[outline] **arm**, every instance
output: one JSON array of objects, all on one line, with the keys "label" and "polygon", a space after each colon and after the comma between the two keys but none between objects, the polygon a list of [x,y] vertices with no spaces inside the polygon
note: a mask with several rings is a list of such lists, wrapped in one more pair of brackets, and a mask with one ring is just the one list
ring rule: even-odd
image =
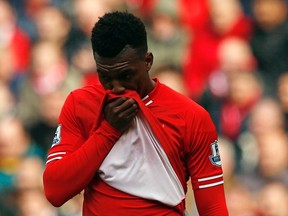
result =
[{"label": "arm", "polygon": [[199,110],[196,117],[195,116],[190,127],[190,133],[187,133],[190,146],[188,143],[188,165],[190,176],[191,176],[195,199],[198,211],[200,216],[228,216],[228,211],[226,205],[223,183],[223,175],[220,156],[218,148],[217,134],[213,123],[207,111]]},{"label": "arm", "polygon": [[221,185],[220,185],[208,188],[196,190],[194,190],[194,194],[195,200],[199,214],[201,216],[228,216],[228,212],[227,210],[224,192],[223,184]]},{"label": "arm", "polygon": [[83,133],[76,119],[73,95],[70,95],[67,99],[62,109],[59,119],[59,123],[60,125],[55,136],[55,142],[50,150],[48,155],[47,164],[43,177],[44,188],[47,199],[55,206],[60,206],[74,196],[82,191],[89,183],[97,171],[102,162],[120,136],[120,132],[113,128],[106,120],[102,120],[99,127],[94,131],[87,141],[83,138]]},{"label": "arm", "polygon": [[[105,158],[121,135],[129,126],[137,113],[138,108],[134,100],[123,98],[119,98],[109,102],[103,106],[104,99],[101,101],[85,104],[89,109],[81,110],[81,117],[87,120],[81,125],[75,112],[76,108],[73,92],[67,99],[62,109],[59,119],[59,125],[55,135],[52,147],[49,152],[47,161],[47,165],[43,176],[44,188],[47,199],[55,206],[60,206],[74,196],[79,193],[87,186],[94,176]],[[84,137],[85,125],[98,120],[99,125],[87,140]],[[104,118],[99,118],[100,113],[96,114],[94,112],[102,112],[102,106],[104,110]],[[92,97],[92,101],[96,100]],[[93,107],[96,103],[97,107]],[[75,98],[79,97],[78,94]],[[83,102],[81,101],[83,107]]]}]

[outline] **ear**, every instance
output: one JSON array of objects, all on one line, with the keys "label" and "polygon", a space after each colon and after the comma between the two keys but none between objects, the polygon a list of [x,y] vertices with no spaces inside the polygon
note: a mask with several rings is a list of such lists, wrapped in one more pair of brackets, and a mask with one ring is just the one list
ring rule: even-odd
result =
[{"label": "ear", "polygon": [[153,61],[154,57],[152,53],[151,52],[147,52],[145,57],[146,69],[148,72],[150,70],[153,64]]}]

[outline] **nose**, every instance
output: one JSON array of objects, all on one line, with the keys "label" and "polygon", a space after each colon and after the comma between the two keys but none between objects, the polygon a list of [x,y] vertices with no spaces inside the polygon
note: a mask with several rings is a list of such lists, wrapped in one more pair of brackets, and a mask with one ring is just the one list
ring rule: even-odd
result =
[{"label": "nose", "polygon": [[112,90],[115,94],[120,94],[124,93],[124,92],[126,89],[122,84],[121,82],[117,80],[114,80],[111,82]]}]

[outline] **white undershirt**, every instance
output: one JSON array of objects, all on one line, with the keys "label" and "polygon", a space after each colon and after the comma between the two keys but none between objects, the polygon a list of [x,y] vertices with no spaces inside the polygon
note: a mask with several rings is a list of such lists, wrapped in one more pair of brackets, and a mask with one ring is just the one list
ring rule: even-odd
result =
[{"label": "white undershirt", "polygon": [[109,185],[119,190],[142,198],[156,200],[170,206],[176,206],[184,199],[185,195],[183,188],[162,147],[152,132],[149,125],[143,116],[139,113],[129,130],[120,137],[111,150],[103,162],[99,169],[100,178]]}]

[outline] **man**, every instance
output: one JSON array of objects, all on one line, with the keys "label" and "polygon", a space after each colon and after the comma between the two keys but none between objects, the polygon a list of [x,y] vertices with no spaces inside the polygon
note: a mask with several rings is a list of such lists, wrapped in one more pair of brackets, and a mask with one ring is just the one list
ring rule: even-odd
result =
[{"label": "man", "polygon": [[149,78],[149,71],[153,63],[153,54],[147,51],[147,42],[145,26],[137,17],[126,12],[111,12],[101,17],[93,29],[91,41],[100,81],[102,85],[85,87],[74,91],[68,96],[59,118],[59,123],[47,161],[46,169],[43,176],[45,192],[48,200],[55,206],[60,206],[84,189],[83,216],[136,215],[167,215],[172,216],[184,215],[185,209],[185,196],[187,189],[186,181],[191,177],[199,215],[220,216],[228,215],[226,207],[223,186],[223,177],[215,128],[207,112],[191,100],[162,84],[158,80]]}]

